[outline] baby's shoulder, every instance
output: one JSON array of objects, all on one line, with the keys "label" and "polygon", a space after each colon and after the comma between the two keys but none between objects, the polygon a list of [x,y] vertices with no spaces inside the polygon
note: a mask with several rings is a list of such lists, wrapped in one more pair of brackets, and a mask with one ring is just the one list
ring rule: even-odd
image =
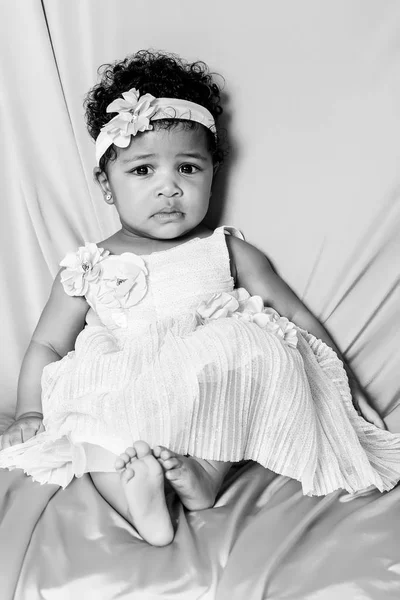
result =
[{"label": "baby's shoulder", "polygon": [[229,235],[225,235],[226,244],[229,250],[233,256],[240,255],[255,255],[261,252],[257,248],[245,240],[243,236],[241,237],[233,234],[229,234],[229,229],[228,231],[224,231]]},{"label": "baby's shoulder", "polygon": [[270,262],[266,255],[258,248],[242,238],[231,235],[226,235],[226,242],[231,262],[235,265],[237,269],[241,270],[260,265],[270,264]]},{"label": "baby's shoulder", "polygon": [[[126,253],[140,255],[149,254],[152,249],[151,247],[149,251],[148,245],[139,239],[132,238],[122,235],[120,231],[119,231],[109,237],[101,241],[97,242],[97,246],[102,249],[110,255],[114,255],[118,256]],[[151,246],[150,242],[149,246]]]},{"label": "baby's shoulder", "polygon": [[113,255],[118,255],[126,252],[126,243],[125,245],[118,234],[116,233],[101,241],[96,242],[96,246],[103,249]]}]

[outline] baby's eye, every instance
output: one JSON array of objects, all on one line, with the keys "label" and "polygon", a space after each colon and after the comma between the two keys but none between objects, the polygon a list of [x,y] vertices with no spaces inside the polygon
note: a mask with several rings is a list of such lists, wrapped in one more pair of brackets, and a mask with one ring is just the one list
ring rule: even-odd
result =
[{"label": "baby's eye", "polygon": [[179,171],[184,174],[193,174],[201,169],[198,167],[192,164],[184,164],[179,167]]},{"label": "baby's eye", "polygon": [[150,171],[150,167],[146,165],[142,165],[131,170],[130,173],[132,173],[139,176],[144,176],[148,175]]}]

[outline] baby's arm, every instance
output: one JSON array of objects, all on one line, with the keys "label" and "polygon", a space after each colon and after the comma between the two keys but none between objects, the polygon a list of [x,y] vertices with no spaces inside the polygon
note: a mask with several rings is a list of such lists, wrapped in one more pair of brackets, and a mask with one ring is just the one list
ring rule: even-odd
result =
[{"label": "baby's arm", "polygon": [[232,236],[227,236],[227,243],[231,259],[232,268],[237,287],[243,287],[252,295],[259,295],[263,300],[264,304],[273,308],[280,314],[323,341],[335,351],[343,363],[349,378],[349,382],[354,402],[366,420],[381,428],[386,429],[386,425],[375,410],[370,406],[367,399],[350,368],[346,363],[340,351],[324,327],[312,314],[290,288],[274,271],[269,261],[259,250],[242,240]]},{"label": "baby's arm", "polygon": [[85,323],[85,316],[89,307],[84,297],[71,297],[65,293],[58,274],[53,285],[49,299],[43,311],[24,358],[21,369],[18,384],[17,406],[15,418],[19,419],[23,415],[34,415],[41,416],[42,412],[41,395],[41,377],[43,369],[48,364],[59,360],[74,348],[76,337],[83,328]]}]

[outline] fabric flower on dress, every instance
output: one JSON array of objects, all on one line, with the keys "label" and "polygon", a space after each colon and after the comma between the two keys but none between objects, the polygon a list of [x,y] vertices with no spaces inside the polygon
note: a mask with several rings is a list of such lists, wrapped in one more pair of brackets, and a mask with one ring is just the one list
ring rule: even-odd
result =
[{"label": "fabric flower on dress", "polygon": [[140,302],[147,292],[147,279],[148,271],[144,262],[140,256],[130,253],[124,253],[117,256],[109,256],[104,265],[101,282],[99,286],[98,299],[99,302],[111,308],[129,308]]},{"label": "fabric flower on dress", "polygon": [[263,329],[278,336],[291,347],[297,347],[297,327],[285,317],[281,317],[275,310],[269,307],[264,308],[263,299],[259,296],[252,296],[243,288],[238,288],[229,293],[223,292],[212,295],[208,300],[202,302],[197,309],[196,313],[201,325],[210,320],[229,317],[245,320],[256,324]]},{"label": "fabric flower on dress", "polygon": [[154,129],[150,123],[150,119],[158,109],[151,104],[156,98],[150,94],[145,94],[139,98],[139,93],[134,87],[128,91],[122,94],[123,99],[119,98],[115,100],[107,106],[106,112],[116,112],[119,114],[112,119],[103,127],[101,131],[106,133],[112,140],[113,144],[119,147],[124,148],[128,146],[132,135],[134,136],[139,132]]},{"label": "fabric flower on dress", "polygon": [[79,247],[78,251],[74,253],[68,253],[60,263],[60,266],[65,267],[60,276],[62,284],[66,293],[71,296],[82,296],[86,294],[90,284],[96,282],[99,278],[102,272],[102,261],[109,255],[109,251],[106,251],[102,248],[97,247],[96,243],[86,243],[85,246]]},{"label": "fabric flower on dress", "polygon": [[265,308],[262,313],[258,313],[253,316],[252,321],[262,328],[275,334],[280,337],[289,345],[295,348],[297,347],[297,329],[294,323],[290,322],[286,317],[281,317],[273,308]]},{"label": "fabric flower on dress", "polygon": [[223,292],[221,293],[215,293],[206,301],[201,302],[196,311],[196,313],[201,323],[205,323],[209,320],[213,320],[230,316],[239,308],[239,303],[235,297],[231,294]]},{"label": "fabric flower on dress", "polygon": [[233,316],[236,318],[241,318],[249,321],[253,321],[253,314],[261,313],[264,309],[264,304],[262,298],[259,296],[252,296],[243,288],[236,288],[232,293],[239,303],[239,307],[237,311]]}]

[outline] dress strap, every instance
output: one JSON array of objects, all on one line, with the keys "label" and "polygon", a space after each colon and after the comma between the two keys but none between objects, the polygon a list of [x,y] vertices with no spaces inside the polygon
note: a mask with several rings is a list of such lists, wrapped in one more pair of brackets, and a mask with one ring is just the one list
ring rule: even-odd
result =
[{"label": "dress strap", "polygon": [[225,234],[226,235],[232,235],[239,238],[243,240],[245,240],[244,236],[240,230],[232,226],[227,226],[223,225],[215,229],[215,232],[221,232]]}]

